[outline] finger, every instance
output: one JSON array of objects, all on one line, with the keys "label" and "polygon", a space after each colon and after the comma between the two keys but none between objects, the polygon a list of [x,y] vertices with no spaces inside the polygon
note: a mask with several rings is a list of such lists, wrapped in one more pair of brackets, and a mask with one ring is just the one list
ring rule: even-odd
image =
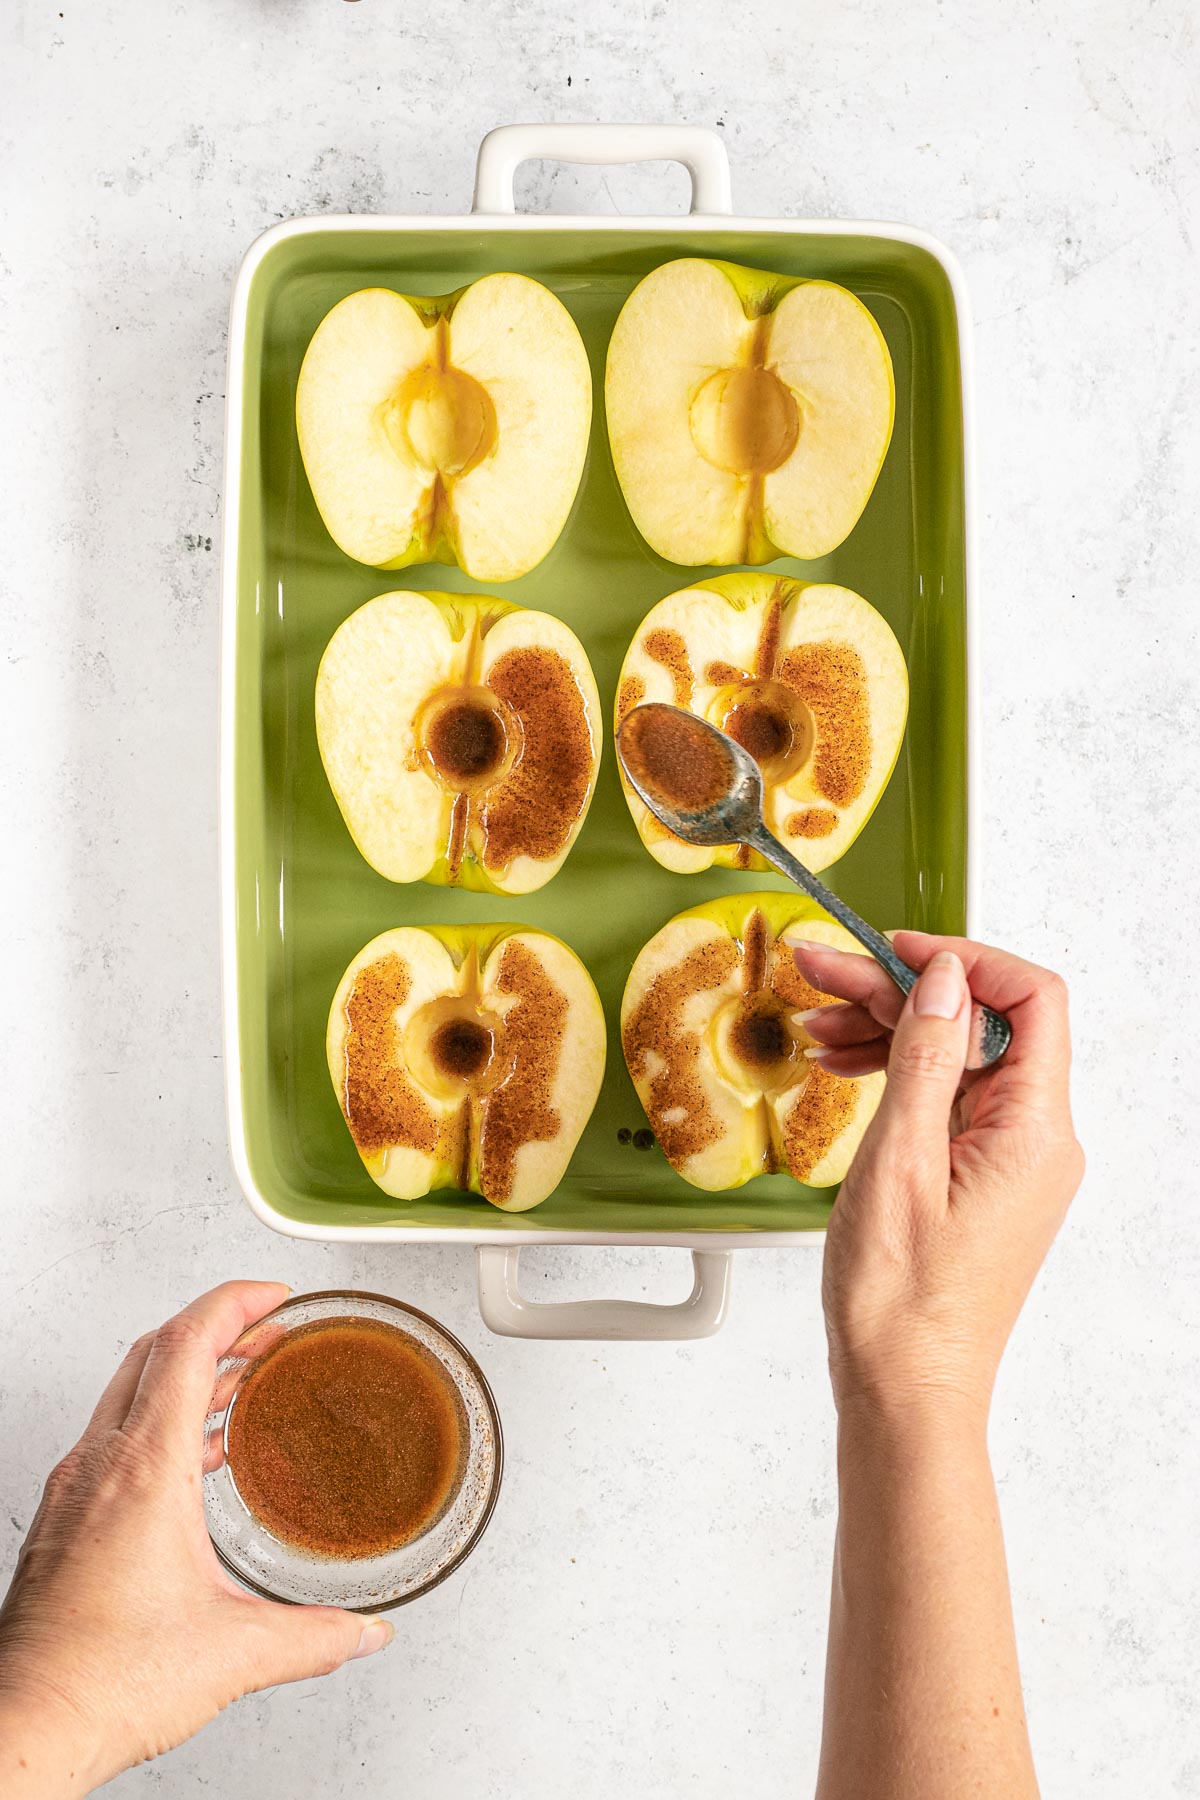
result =
[{"label": "finger", "polygon": [[851,1003],[836,1003],[796,1015],[796,1019],[805,1033],[818,1044],[832,1048],[840,1048],[882,1039],[880,1024],[865,1007]]},{"label": "finger", "polygon": [[212,1395],[217,1361],[247,1327],[282,1303],[290,1292],[282,1283],[241,1281],[226,1283],[199,1297],[157,1330],[124,1425],[128,1431],[146,1433],[187,1445],[190,1453],[207,1413]]},{"label": "finger", "polygon": [[949,1123],[966,1060],[971,1017],[970,994],[962,961],[951,952],[939,952],[930,960],[909,996],[892,1039],[885,1090],[862,1145],[868,1162],[877,1159],[917,1183],[921,1190],[946,1196],[949,1177]]},{"label": "finger", "polygon": [[947,949],[961,959],[973,997],[1006,1014],[1012,1027],[1013,1039],[996,1071],[1021,1080],[1023,1085],[1058,1104],[1067,1098],[1070,1062],[1070,1037],[1066,986],[1057,974],[1011,954],[970,940],[901,930],[894,935],[897,952],[914,967],[924,968],[935,953]]},{"label": "finger", "polygon": [[394,1627],[386,1620],[328,1607],[308,1606],[285,1606],[272,1602],[250,1602],[256,1638],[252,1690],[329,1674],[345,1663],[384,1648],[393,1641]]},{"label": "finger", "polygon": [[154,1342],[155,1332],[148,1332],[139,1337],[130,1347],[97,1403],[84,1434],[85,1439],[99,1437],[124,1425],[144,1368]]},{"label": "finger", "polygon": [[892,1028],[898,1020],[904,997],[885,970],[869,955],[834,949],[805,940],[787,938],[802,977],[820,991],[866,1007],[882,1024]]},{"label": "finger", "polygon": [[829,1073],[845,1078],[854,1079],[887,1068],[891,1039],[877,1037],[865,1042],[840,1048],[823,1049],[809,1053],[812,1060]]}]

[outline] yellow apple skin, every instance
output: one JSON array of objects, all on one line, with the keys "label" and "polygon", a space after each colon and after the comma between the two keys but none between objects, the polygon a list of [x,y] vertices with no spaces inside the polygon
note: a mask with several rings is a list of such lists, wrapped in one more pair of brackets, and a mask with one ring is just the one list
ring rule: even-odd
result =
[{"label": "yellow apple skin", "polygon": [[[684,1180],[707,1191],[733,1190],[758,1174],[785,1171],[814,1188],[832,1187],[842,1179],[880,1099],[886,1077],[879,1073],[851,1081],[832,1076],[802,1056],[811,1040],[797,1014],[831,1000],[802,981],[783,935],[786,931],[842,950],[860,952],[855,939],[805,896],[774,891],[721,897],[677,914],[648,942],[634,963],[621,1005],[622,1041],[629,1072],[663,1152]],[[766,1060],[744,1061],[737,1052],[741,1041],[778,1043]],[[761,1028],[745,1040],[746,1021]]]},{"label": "yellow apple skin", "polygon": [[890,444],[895,408],[894,374],[885,338],[868,309],[850,292],[834,283],[790,277],[716,260],[681,257],[648,273],[626,300],[610,340],[606,368],[606,417],[615,470],[634,523],[656,554],[680,565],[762,564],[786,554],[811,561],[830,552],[849,535],[870,497]]},{"label": "yellow apple skin", "polygon": [[[476,1194],[501,1210],[517,1212],[539,1205],[558,1185],[598,1096],[605,1065],[606,1041],[603,1011],[589,974],[571,947],[549,933],[513,923],[401,928],[379,934],[348,966],[331,1003],[325,1046],[331,1083],[364,1165],[374,1182],[394,1199],[412,1200],[443,1187]],[[466,1076],[437,1063],[438,1030],[448,1027],[489,1039],[485,1062]],[[554,1031],[538,1030],[540,1013],[552,1006]],[[521,1017],[532,1004],[532,1021]]]},{"label": "yellow apple skin", "polygon": [[[733,707],[762,700],[791,710],[798,733],[809,732],[809,751],[795,767],[764,767],[764,816],[775,835],[814,873],[831,865],[850,847],[866,824],[888,785],[902,746],[907,715],[908,679],[903,653],[882,615],[857,593],[831,584],[809,584],[765,573],[723,574],[666,597],[644,618],[624,659],[618,683],[615,728],[633,705],[652,700],[680,706],[739,736]],[[763,871],[769,867],[762,858],[733,846],[715,848],[686,845],[662,828],[620,772],[622,784],[639,836],[656,861],[678,873],[696,873],[713,866]],[[780,679],[794,670],[793,655],[832,657],[834,650],[847,666],[854,709],[841,721],[820,688],[808,696],[819,703],[814,710]],[[852,729],[864,741],[856,791],[850,798],[828,774],[830,759],[841,749],[843,761],[851,748]],[[825,835],[802,836],[795,827],[800,819],[807,831],[820,827]],[[823,780],[835,791],[836,799],[820,788]]]},{"label": "yellow apple skin", "polygon": [[[600,700],[587,656],[577,638],[562,621],[491,595],[404,591],[371,600],[345,621],[328,644],[318,671],[315,693],[316,732],[323,763],[350,835],[366,860],[387,879],[459,886],[474,891],[514,895],[532,891],[551,879],[570,851],[590,807],[600,760]],[[525,648],[556,656],[574,680],[566,698],[578,720],[574,751],[580,761],[576,812],[554,854],[540,859],[524,854],[502,869],[489,867],[486,856],[486,793],[471,800],[457,853],[451,858],[456,791],[431,777],[422,756],[420,725],[422,710],[436,692],[487,691],[502,652]]]},{"label": "yellow apple skin", "polygon": [[586,351],[569,312],[548,288],[524,275],[497,272],[443,297],[413,297],[382,288],[359,290],[332,307],[310,340],[297,383],[296,418],[301,454],[316,505],[332,538],[347,555],[376,567],[396,569],[427,561],[456,564],[478,581],[510,581],[528,572],[548,554],[567,521],[584,468],[591,421],[591,377]]}]

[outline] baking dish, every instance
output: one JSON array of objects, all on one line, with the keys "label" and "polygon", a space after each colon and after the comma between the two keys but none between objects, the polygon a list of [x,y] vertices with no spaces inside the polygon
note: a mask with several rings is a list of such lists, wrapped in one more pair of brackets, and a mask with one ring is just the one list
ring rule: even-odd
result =
[{"label": "baking dish", "polygon": [[[854,587],[886,615],[908,656],[912,699],[906,744],[888,790],[863,835],[831,872],[833,885],[872,921],[962,932],[973,911],[974,688],[971,649],[974,578],[969,323],[961,271],[948,251],[920,231],[888,224],[734,218],[725,148],[716,132],[685,126],[525,125],[494,130],[480,146],[473,213],[460,217],[314,217],[275,225],[253,244],[237,277],[231,312],[222,560],[221,857],[224,1023],[230,1144],[237,1177],[256,1215],[277,1230],[303,1238],[476,1244],[482,1313],[493,1330],[524,1336],[683,1337],[715,1331],[726,1307],[731,1249],[818,1242],[834,1196],[766,1175],[731,1193],[702,1194],[677,1178],[660,1154],[620,1140],[644,1121],[621,1060],[617,1023],[622,985],[637,949],[669,916],[703,898],[777,879],[725,871],[687,878],[664,871],[641,849],[621,796],[610,744],[589,820],[563,870],[540,892],[515,900],[384,881],[364,862],[345,831],[319,762],[313,720],[313,681],[323,647],[340,621],[365,600],[393,588],[477,589],[458,569],[413,567],[390,573],[354,563],[334,546],[317,515],[300,462],[292,414],[297,372],[311,332],[334,301],[366,284],[444,294],[491,270],[515,268],[548,284],[572,311],[590,353],[596,397],[589,461],[574,512],[558,545],[536,570],[503,588],[505,598],[561,615],[583,638],[607,706],[627,642],[653,602],[713,571],[681,569],[653,555],[634,530],[615,482],[604,429],[603,376],[606,342],[624,297],[650,267],[692,253],[843,282],[869,305],[888,339],[896,374],[897,418],[890,454],[865,513],[846,543],[817,563],[777,559],[778,571]],[[374,934],[396,924],[505,918],[544,927],[567,939],[593,971],[609,1020],[609,1067],[600,1101],[560,1189],[535,1211],[511,1216],[447,1190],[404,1205],[376,1191],[359,1163],[328,1081],[322,1040],[330,998],[349,959]],[[679,1307],[604,1301],[532,1306],[519,1294],[519,1247],[531,1243],[676,1244],[694,1252],[694,1291]],[[514,212],[513,175],[529,157],[588,162],[679,160],[692,175],[692,212],[658,218],[531,216]]]}]

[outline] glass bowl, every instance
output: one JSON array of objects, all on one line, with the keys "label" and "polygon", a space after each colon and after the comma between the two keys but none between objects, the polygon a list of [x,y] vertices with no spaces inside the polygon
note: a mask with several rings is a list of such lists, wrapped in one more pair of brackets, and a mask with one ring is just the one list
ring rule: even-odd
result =
[{"label": "glass bowl", "polygon": [[[349,1291],[329,1291],[294,1297],[249,1328],[220,1360],[205,1435],[203,1490],[206,1522],[215,1551],[224,1566],[242,1585],[267,1598],[289,1603],[331,1605],[366,1613],[387,1610],[415,1599],[446,1579],[476,1547],[490,1519],[502,1481],[503,1445],[500,1420],[490,1388],[474,1359],[452,1334],[423,1312],[385,1296]],[[436,1358],[453,1381],[466,1415],[467,1437],[462,1476],[454,1497],[435,1522],[414,1539],[381,1554],[350,1559],[311,1554],[274,1536],[252,1513],[239,1492],[227,1461],[228,1423],[241,1384],[255,1363],[287,1334],[306,1324],[366,1319],[398,1328]]]}]

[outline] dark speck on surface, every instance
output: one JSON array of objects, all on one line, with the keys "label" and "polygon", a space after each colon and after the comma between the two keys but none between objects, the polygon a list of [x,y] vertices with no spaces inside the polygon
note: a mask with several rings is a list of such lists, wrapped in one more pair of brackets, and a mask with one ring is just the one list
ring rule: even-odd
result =
[{"label": "dark speck on surface", "polygon": [[633,1135],[629,1127],[620,1127],[617,1132],[617,1142],[623,1145],[627,1145],[631,1143]]},{"label": "dark speck on surface", "polygon": [[656,1140],[653,1132],[645,1127],[634,1132],[632,1141],[635,1147],[641,1150],[650,1150],[654,1145]]}]

